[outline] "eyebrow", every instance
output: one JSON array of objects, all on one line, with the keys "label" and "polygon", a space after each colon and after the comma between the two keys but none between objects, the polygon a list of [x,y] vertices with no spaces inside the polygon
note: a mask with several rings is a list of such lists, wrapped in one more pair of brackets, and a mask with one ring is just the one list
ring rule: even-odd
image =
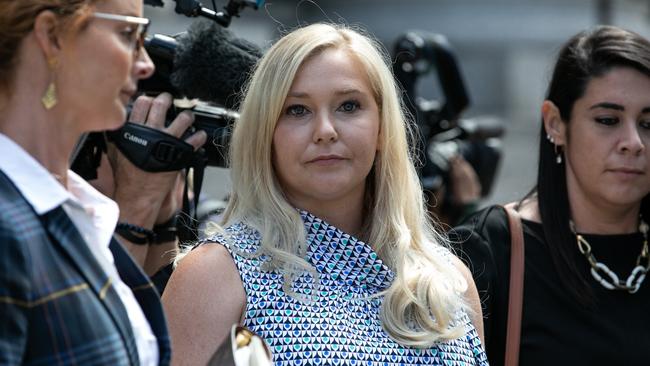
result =
[{"label": "eyebrow", "polygon": [[618,104],[607,102],[603,102],[592,105],[589,109],[591,110],[599,108],[610,109],[621,111],[625,110],[624,106]]},{"label": "eyebrow", "polygon": [[[598,103],[594,105],[589,108],[591,110],[599,108],[610,109],[621,111],[625,110],[624,106],[615,103],[603,102],[602,103]],[[650,106],[649,106],[642,109],[641,113],[645,114],[646,113],[650,113]]]},{"label": "eyebrow", "polygon": [[[360,94],[362,93],[360,90],[353,88],[346,89],[337,90],[334,95],[343,95],[356,94]],[[306,98],[310,95],[308,93],[300,92],[290,92],[287,97],[302,98]]]}]

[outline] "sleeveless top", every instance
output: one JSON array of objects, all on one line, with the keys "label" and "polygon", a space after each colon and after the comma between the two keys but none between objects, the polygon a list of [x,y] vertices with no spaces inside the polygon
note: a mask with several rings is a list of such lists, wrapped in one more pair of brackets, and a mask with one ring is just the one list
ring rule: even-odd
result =
[{"label": "sleeveless top", "polygon": [[260,246],[261,233],[241,222],[226,229],[226,235],[217,235],[210,240],[222,244],[229,250],[240,274],[247,297],[247,302],[243,324],[264,338],[272,351],[275,365],[483,365],[487,365],[487,359],[477,332],[464,312],[459,312],[457,322],[463,323],[466,331],[462,338],[438,343],[433,348],[421,349],[399,345],[381,327],[379,312],[383,297],[377,293],[389,288],[395,274],[381,261],[370,246],[306,212],[301,212],[307,235],[307,260],[318,273],[317,284],[309,273],[296,276],[291,289],[307,299],[300,300],[283,291],[283,275],[278,271],[265,271],[261,265],[270,258],[265,255],[247,257],[245,253],[254,253]]}]

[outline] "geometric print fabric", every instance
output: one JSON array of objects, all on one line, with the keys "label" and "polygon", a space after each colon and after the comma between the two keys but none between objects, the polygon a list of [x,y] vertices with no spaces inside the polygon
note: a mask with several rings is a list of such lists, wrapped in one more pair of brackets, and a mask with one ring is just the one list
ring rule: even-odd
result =
[{"label": "geometric print fabric", "polygon": [[283,290],[283,276],[276,271],[272,272],[262,271],[259,267],[269,258],[264,255],[248,258],[236,252],[254,253],[260,245],[260,233],[241,222],[228,228],[226,237],[219,235],[210,241],[224,244],[230,252],[240,273],[247,296],[244,324],[263,338],[271,348],[275,365],[459,365],[487,365],[487,359],[476,331],[465,313],[460,313],[457,320],[465,324],[466,334],[459,339],[443,342],[430,349],[419,349],[400,345],[390,338],[380,325],[379,314],[382,298],[378,293],[388,288],[395,275],[378,257],[369,245],[349,235],[302,210],[301,215],[306,229],[308,246],[307,260],[319,273],[318,286],[310,274],[299,275],[292,285],[292,290],[310,299],[306,300],[287,295]]}]

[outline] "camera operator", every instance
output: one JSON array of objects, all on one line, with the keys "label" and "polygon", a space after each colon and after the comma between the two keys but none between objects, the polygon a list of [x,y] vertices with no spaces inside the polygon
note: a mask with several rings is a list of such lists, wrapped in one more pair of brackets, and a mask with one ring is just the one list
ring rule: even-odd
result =
[{"label": "camera operator", "polygon": [[[175,220],[182,202],[184,179],[181,171],[151,173],[138,168],[125,157],[112,143],[108,143],[106,156],[98,167],[96,180],[90,181],[93,186],[117,202],[120,208],[120,216],[117,231],[126,247],[136,261],[150,277],[162,267],[170,263],[177,248],[177,239],[175,235]],[[177,137],[181,136],[193,122],[194,116],[189,110],[181,113],[165,128],[165,117],[172,103],[172,96],[168,93],[162,93],[154,98],[147,96],[139,96],[133,104],[129,121],[157,129]],[[199,131],[184,140],[196,149],[206,142],[206,131]],[[148,239],[147,234],[154,236]],[[171,235],[167,234],[166,230],[170,231]]]},{"label": "camera operator", "polygon": [[[112,234],[119,218],[145,228],[168,217],[177,208],[170,192],[178,173],[155,175],[139,172],[116,156],[114,198],[121,203],[121,214],[116,203],[98,192],[67,167],[77,142],[84,133],[116,129],[125,123],[127,103],[135,92],[137,81],[153,74],[154,66],[142,44],[149,20],[142,17],[142,0],[0,0],[0,267],[0,365],[37,363],[119,365],[168,365],[170,358],[169,336],[158,295],[147,278]],[[132,119],[161,129],[166,96],[150,101],[140,100],[134,109]],[[192,120],[185,114],[165,130],[178,135]],[[200,136],[188,141],[198,146],[201,142]]]},{"label": "camera operator", "polygon": [[[427,197],[427,208],[430,213],[437,217],[445,224],[452,226],[459,223],[461,219],[476,210],[479,200],[487,195],[490,191],[501,156],[501,145],[500,138],[504,132],[504,125],[500,119],[486,116],[469,119],[459,118],[470,104],[470,99],[455,54],[446,38],[442,35],[423,31],[409,31],[397,37],[393,51],[393,71],[403,90],[403,99],[410,112],[415,118],[418,126],[417,147],[419,160],[423,163],[419,172],[424,192]],[[419,79],[430,72],[436,72],[443,98],[440,100],[430,100],[422,98],[416,91],[416,85]]]}]

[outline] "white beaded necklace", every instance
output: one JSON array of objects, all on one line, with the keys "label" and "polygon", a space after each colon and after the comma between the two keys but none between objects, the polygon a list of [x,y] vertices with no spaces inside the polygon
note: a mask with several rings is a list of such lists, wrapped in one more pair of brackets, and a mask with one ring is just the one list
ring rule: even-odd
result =
[{"label": "white beaded necklace", "polygon": [[639,231],[643,234],[644,240],[643,246],[640,254],[637,259],[637,264],[628,277],[626,281],[622,281],[611,269],[604,264],[596,260],[591,250],[591,246],[584,237],[576,232],[574,223],[570,221],[571,230],[576,237],[577,244],[580,251],[587,259],[591,267],[591,274],[604,288],[611,290],[625,290],[632,294],[636,293],[639,289],[650,269],[650,255],[648,247],[648,233],[649,227],[647,223],[640,217],[639,227]]}]

